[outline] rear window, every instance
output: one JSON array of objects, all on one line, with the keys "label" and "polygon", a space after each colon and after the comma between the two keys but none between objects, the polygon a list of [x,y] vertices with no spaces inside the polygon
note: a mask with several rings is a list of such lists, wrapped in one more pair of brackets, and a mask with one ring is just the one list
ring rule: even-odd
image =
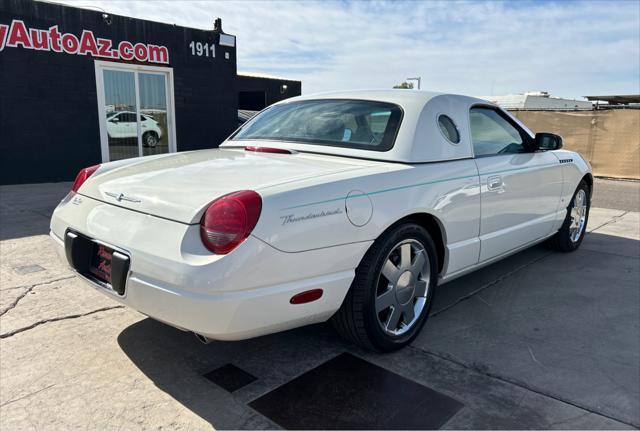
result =
[{"label": "rear window", "polygon": [[402,108],[393,104],[373,101],[353,100],[309,100],[276,105],[265,110],[241,128],[231,140],[276,140],[377,151],[386,151],[393,147],[402,116]]}]

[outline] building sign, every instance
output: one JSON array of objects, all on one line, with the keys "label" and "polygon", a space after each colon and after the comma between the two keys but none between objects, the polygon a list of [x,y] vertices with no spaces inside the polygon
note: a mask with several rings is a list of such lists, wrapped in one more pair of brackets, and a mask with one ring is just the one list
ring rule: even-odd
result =
[{"label": "building sign", "polygon": [[124,40],[115,45],[112,40],[104,38],[96,38],[91,30],[84,30],[79,37],[74,34],[60,32],[57,25],[53,26],[48,29],[40,29],[28,28],[22,20],[14,19],[11,24],[0,24],[0,52],[6,47],[46,51],[76,55],[90,55],[97,58],[118,59],[128,61],[135,60],[142,62],[169,64],[169,55],[167,47],[142,43],[135,43]]}]

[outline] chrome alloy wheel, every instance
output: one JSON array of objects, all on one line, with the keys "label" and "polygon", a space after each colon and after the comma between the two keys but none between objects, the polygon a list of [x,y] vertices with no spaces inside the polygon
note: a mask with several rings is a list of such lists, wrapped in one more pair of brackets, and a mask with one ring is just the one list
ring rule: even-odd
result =
[{"label": "chrome alloy wheel", "polygon": [[431,273],[429,258],[425,248],[418,240],[408,239],[402,241],[394,246],[388,255],[378,276],[375,303],[376,313],[378,322],[385,333],[394,336],[402,335],[411,329],[417,321],[425,307]]},{"label": "chrome alloy wheel", "polygon": [[574,198],[570,214],[571,220],[569,228],[570,238],[573,243],[577,242],[580,238],[584,230],[587,212],[587,199],[585,190],[579,189]]}]

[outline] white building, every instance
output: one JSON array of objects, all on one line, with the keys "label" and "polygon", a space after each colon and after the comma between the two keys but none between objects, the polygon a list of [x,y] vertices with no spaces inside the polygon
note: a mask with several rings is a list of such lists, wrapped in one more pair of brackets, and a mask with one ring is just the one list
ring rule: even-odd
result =
[{"label": "white building", "polygon": [[504,109],[511,110],[593,110],[593,105],[591,101],[585,101],[559,98],[550,96],[548,92],[527,92],[523,94],[519,94],[499,96],[483,96],[482,98],[498,105]]}]

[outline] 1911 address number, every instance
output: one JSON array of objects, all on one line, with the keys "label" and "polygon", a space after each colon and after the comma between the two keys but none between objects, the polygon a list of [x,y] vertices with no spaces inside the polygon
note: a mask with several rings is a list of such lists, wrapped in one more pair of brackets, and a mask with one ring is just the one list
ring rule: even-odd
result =
[{"label": "1911 address number", "polygon": [[192,55],[202,57],[202,56],[207,57],[215,58],[215,46],[212,42],[211,44],[199,42],[191,41],[189,45]]}]

